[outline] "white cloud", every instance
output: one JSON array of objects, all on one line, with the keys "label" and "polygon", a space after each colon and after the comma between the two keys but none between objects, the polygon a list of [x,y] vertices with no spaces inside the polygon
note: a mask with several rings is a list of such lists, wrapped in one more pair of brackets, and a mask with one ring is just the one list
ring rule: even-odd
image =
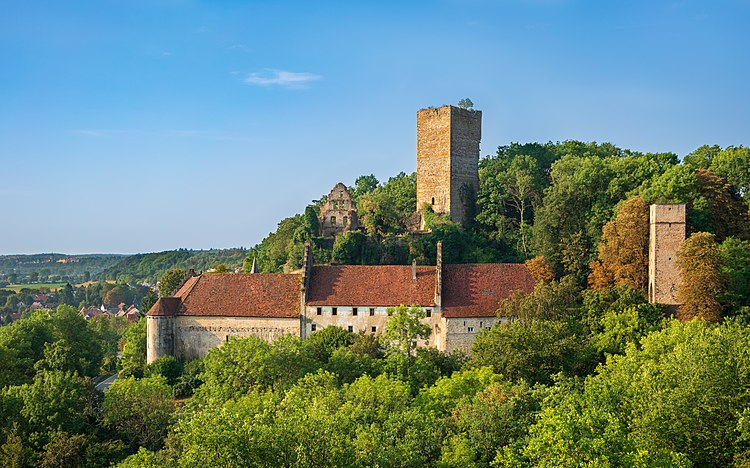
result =
[{"label": "white cloud", "polygon": [[261,72],[256,72],[248,74],[244,81],[248,84],[267,87],[274,86],[297,89],[304,88],[310,83],[323,78],[319,75],[306,72],[294,72],[272,69],[266,69]]}]

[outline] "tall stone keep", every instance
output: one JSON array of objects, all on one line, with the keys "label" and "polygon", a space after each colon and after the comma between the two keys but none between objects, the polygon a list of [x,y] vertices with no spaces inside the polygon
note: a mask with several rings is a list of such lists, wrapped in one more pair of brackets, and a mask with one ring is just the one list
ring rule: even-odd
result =
[{"label": "tall stone keep", "polygon": [[426,108],[417,112],[417,211],[421,212],[424,204],[429,204],[436,213],[449,214],[450,219],[462,223],[468,221],[466,190],[473,191],[474,197],[479,188],[478,167],[480,148],[482,112],[451,106],[444,106],[437,108]]},{"label": "tall stone keep", "polygon": [[649,302],[670,305],[680,305],[677,296],[677,290],[680,280],[680,272],[677,263],[677,252],[686,236],[686,204],[652,204],[650,208],[649,265],[649,281],[648,286]]}]

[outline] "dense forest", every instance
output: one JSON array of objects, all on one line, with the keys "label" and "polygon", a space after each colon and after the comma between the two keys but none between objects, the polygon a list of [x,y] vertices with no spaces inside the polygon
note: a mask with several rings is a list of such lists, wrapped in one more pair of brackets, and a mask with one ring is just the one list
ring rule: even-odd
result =
[{"label": "dense forest", "polygon": [[154,285],[168,270],[180,269],[185,270],[193,269],[198,273],[222,266],[232,271],[236,268],[241,267],[248,251],[241,248],[236,249],[224,249],[196,250],[182,249],[153,253],[139,254],[128,256],[101,272],[98,277],[105,280],[115,280],[121,283],[147,282]]},{"label": "dense forest", "polygon": [[[475,211],[475,222],[463,227],[427,211],[428,234],[408,235],[406,226],[415,209],[414,175],[400,174],[382,184],[371,176],[359,177],[352,188],[364,230],[347,233],[331,241],[317,237],[318,202],[279,224],[279,228],[247,253],[267,272],[299,268],[303,244],[311,241],[318,262],[381,263],[434,262],[436,240],[443,240],[445,262],[525,261],[537,282],[533,293],[518,293],[498,306],[498,315],[512,319],[479,333],[469,356],[413,346],[430,331],[421,325],[418,306],[391,309],[387,332],[380,337],[328,327],[303,340],[289,335],[270,344],[256,338],[232,339],[203,358],[187,362],[167,357],[145,364],[145,320],[130,326],[101,319],[86,321],[71,307],[34,311],[0,330],[0,425],[0,458],[8,466],[434,466],[438,467],[601,466],[750,466],[750,194],[750,149],[703,146],[680,160],[673,154],[643,154],[604,144],[568,142],[506,146],[480,162],[480,190],[466,201]],[[674,310],[645,301],[649,203],[685,202],[688,210],[688,236],[677,256],[683,276],[678,293],[683,305]],[[95,389],[94,382],[116,370],[120,378],[104,393]]]},{"label": "dense forest", "polygon": [[446,263],[521,261],[543,255],[558,277],[573,274],[583,286],[598,255],[598,246],[604,224],[612,218],[616,208],[628,198],[639,196],[648,204],[658,202],[682,202],[688,205],[689,232],[710,232],[722,243],[727,237],[748,240],[748,206],[750,202],[750,149],[743,147],[702,146],[680,160],[675,153],[644,153],[621,149],[613,145],[567,141],[560,143],[513,144],[500,147],[495,155],[482,158],[479,166],[480,186],[478,193],[466,195],[466,203],[475,221],[462,227],[426,210],[425,219],[432,232],[426,235],[409,235],[406,226],[416,210],[416,179],[414,174],[398,174],[382,184],[372,175],[359,177],[350,188],[363,229],[338,236],[334,242],[318,236],[319,209],[325,197],[306,207],[302,213],[282,220],[276,230],[250,250],[246,263],[247,269],[255,256],[261,272],[293,271],[301,266],[304,241],[313,243],[316,263],[367,264],[407,264],[414,259],[423,264],[434,263],[436,241],[443,240]]}]

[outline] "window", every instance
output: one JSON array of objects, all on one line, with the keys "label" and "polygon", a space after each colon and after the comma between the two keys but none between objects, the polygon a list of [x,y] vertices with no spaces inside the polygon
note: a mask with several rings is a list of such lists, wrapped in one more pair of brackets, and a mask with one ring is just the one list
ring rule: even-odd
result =
[{"label": "window", "polygon": [[474,332],[474,328],[472,327],[468,327],[468,331],[469,333],[473,333]]},{"label": "window", "polygon": [[343,225],[347,225],[348,221],[348,217],[346,216],[344,216],[342,220],[342,223]]},{"label": "window", "polygon": [[466,321],[463,321],[463,326],[466,326]]},{"label": "window", "polygon": [[353,307],[352,310],[352,314],[353,316],[357,316],[358,314],[358,309],[357,307]]},{"label": "window", "polygon": [[322,307],[317,307],[316,312],[316,314],[320,316],[321,314],[322,316]]},{"label": "window", "polygon": [[343,198],[343,191],[340,191],[340,197]]},{"label": "window", "polygon": [[332,315],[335,316],[337,315],[337,307],[332,307]]},{"label": "window", "polygon": [[480,321],[479,326],[481,329],[483,326],[483,322]]},{"label": "window", "polygon": [[431,205],[434,205],[435,203],[435,199],[433,196],[431,200]]},{"label": "window", "polygon": [[349,333],[353,332],[353,325],[352,327],[351,325],[347,327],[348,332],[351,332]]},{"label": "window", "polygon": [[229,341],[229,335],[226,335],[225,338],[225,342],[228,343]]},{"label": "window", "polygon": [[371,329],[372,333],[375,333],[376,331],[376,326],[372,326]]},{"label": "window", "polygon": [[316,324],[312,324],[311,327],[311,331],[314,331],[312,332],[316,331]]},{"label": "window", "polygon": [[331,225],[336,225],[336,218],[335,216],[331,216]]},{"label": "window", "polygon": [[370,308],[369,310],[369,314],[370,316],[374,316],[375,314],[375,310],[374,308]]},{"label": "window", "polygon": [[431,309],[426,309],[426,317],[429,317],[427,318],[431,317]]}]

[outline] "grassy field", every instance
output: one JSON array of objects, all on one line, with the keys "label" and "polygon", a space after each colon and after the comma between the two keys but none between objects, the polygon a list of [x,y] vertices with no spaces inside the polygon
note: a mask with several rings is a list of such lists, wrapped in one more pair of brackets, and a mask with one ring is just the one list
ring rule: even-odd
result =
[{"label": "grassy field", "polygon": [[56,291],[63,287],[67,283],[34,283],[32,284],[11,284],[6,287],[0,289],[9,290],[17,292],[25,288],[34,289],[48,289],[51,291]]}]

